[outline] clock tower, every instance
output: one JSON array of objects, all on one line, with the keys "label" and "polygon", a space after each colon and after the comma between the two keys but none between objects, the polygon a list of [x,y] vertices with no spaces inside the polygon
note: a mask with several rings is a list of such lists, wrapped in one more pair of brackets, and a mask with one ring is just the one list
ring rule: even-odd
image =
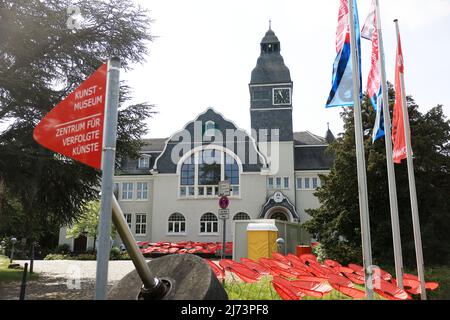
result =
[{"label": "clock tower", "polygon": [[[249,85],[251,102],[251,128],[256,130],[258,141],[270,141],[276,137],[271,137],[270,131],[274,129],[279,129],[279,134],[278,139],[280,142],[287,141],[293,141],[292,108],[292,92],[293,84],[291,80],[290,73],[284,62],[283,58],[280,53],[280,42],[270,26],[260,44],[260,55],[257,61],[257,65],[253,70],[251,76],[251,81]],[[262,137],[260,129],[266,129],[268,133],[268,137]]]}]

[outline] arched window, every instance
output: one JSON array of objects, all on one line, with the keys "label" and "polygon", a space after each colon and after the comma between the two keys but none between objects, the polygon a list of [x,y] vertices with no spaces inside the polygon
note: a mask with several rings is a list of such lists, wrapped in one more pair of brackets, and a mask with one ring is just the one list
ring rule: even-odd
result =
[{"label": "arched window", "polygon": [[246,213],[244,212],[240,212],[236,214],[233,218],[234,221],[245,220],[250,220],[250,216]]},{"label": "arched window", "polygon": [[194,155],[193,155],[187,159],[182,165],[181,170],[181,177],[180,186],[181,184],[180,195],[181,197],[192,196],[194,195],[194,190],[195,190],[194,186],[195,182],[195,164]]},{"label": "arched window", "polygon": [[284,221],[288,221],[288,218],[286,214],[282,212],[277,212],[273,213],[270,217],[270,219],[274,219]]},{"label": "arched window", "polygon": [[168,220],[168,233],[185,233],[186,229],[185,228],[185,223],[186,219],[185,218],[182,214],[178,213],[175,213],[171,214]]},{"label": "arched window", "polygon": [[215,149],[207,149],[209,150],[204,150],[199,153],[198,179],[198,185],[218,185],[221,178],[221,161],[222,155],[220,151]]},{"label": "arched window", "polygon": [[200,233],[217,233],[218,231],[218,219],[214,214],[210,213],[206,213],[201,217],[200,222]]},{"label": "arched window", "polygon": [[218,149],[211,149],[206,149],[197,151],[185,160],[180,167],[180,190],[179,194],[181,198],[210,198],[218,196],[218,185],[220,181],[226,180],[230,181],[231,187],[231,196],[239,196],[240,192],[240,175],[241,171],[240,166],[235,158],[224,150]]}]

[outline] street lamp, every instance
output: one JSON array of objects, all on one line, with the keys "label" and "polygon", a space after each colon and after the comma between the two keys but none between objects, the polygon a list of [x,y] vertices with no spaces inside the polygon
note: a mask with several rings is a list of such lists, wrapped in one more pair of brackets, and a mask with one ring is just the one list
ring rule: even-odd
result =
[{"label": "street lamp", "polygon": [[10,241],[11,241],[12,246],[10,259],[10,263],[14,262],[13,261],[14,251],[14,246],[17,241],[17,239],[13,237]]}]

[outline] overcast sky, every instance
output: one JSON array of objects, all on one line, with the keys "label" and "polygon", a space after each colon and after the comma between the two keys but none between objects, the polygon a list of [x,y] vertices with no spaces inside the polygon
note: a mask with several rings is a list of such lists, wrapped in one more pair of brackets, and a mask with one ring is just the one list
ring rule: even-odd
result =
[{"label": "overcast sky", "polygon": [[[281,42],[281,53],[290,71],[294,83],[293,102],[293,123],[295,132],[307,130],[324,136],[327,121],[335,134],[342,131],[342,122],[339,116],[340,108],[325,109],[324,105],[330,91],[332,64],[335,58],[335,37],[339,0],[189,0],[134,0],[150,10],[153,21],[151,33],[159,38],[149,44],[150,54],[147,61],[121,77],[128,80],[134,90],[135,102],[146,101],[157,105],[158,114],[149,121],[149,137],[168,137],[210,106],[220,112],[246,130],[250,129],[250,99],[248,85],[260,51],[259,44],[268,28],[268,20],[272,19],[272,28]],[[388,80],[393,82],[396,44],[394,19],[398,18],[402,36],[405,66],[406,92],[414,97],[423,113],[438,104],[444,104],[446,116],[450,115],[450,57],[450,0],[380,0]],[[363,40],[362,64],[364,91],[370,64],[370,41]],[[360,23],[364,22],[370,8],[371,0],[358,0]]]}]

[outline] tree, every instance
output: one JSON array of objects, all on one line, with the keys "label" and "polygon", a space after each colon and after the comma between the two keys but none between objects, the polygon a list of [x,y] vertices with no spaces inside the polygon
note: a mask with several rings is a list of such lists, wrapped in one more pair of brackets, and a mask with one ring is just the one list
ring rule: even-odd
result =
[{"label": "tree", "polygon": [[[146,43],[152,40],[149,30],[151,21],[147,11],[132,3],[118,0],[105,1],[95,0],[17,0],[0,2],[0,99],[0,121],[14,121],[0,136],[0,181],[2,186],[0,221],[0,233],[13,234],[19,237],[36,238],[52,229],[73,223],[88,203],[98,198],[100,172],[40,147],[32,138],[32,131],[41,118],[112,55],[121,58],[123,68],[128,71],[133,63],[142,63],[148,53]],[[127,106],[131,98],[131,90],[123,82],[121,88],[118,127],[117,158],[132,156],[136,157],[141,146],[140,138],[147,132],[145,121],[152,113],[152,105],[143,103]],[[67,9],[73,5],[79,7],[82,17],[81,29],[69,29]]]},{"label": "tree", "polygon": [[[450,123],[445,117],[440,105],[423,114],[418,111],[418,107],[412,98],[407,97],[411,128],[416,182],[425,264],[448,264],[450,257],[450,249],[448,245],[450,241],[450,184]],[[304,225],[317,239],[321,244],[326,256],[345,262],[362,262],[362,256],[354,132],[353,109],[347,107],[341,114],[344,121],[344,133],[329,146],[328,152],[334,153],[335,161],[329,175],[321,177],[326,184],[315,192],[321,203],[320,208],[307,211],[313,218]],[[365,153],[366,161],[372,248],[374,263],[393,264],[393,250],[384,138],[372,144],[370,131],[373,127],[375,115],[366,96],[363,102],[363,126],[366,130],[365,141]],[[415,255],[406,160],[395,166],[403,255],[406,264],[415,266]],[[389,94],[392,106],[395,95],[391,85]]]},{"label": "tree", "polygon": [[[83,235],[93,238],[94,242],[94,251],[95,249],[95,245],[98,233],[99,215],[100,209],[100,205],[99,201],[92,201],[87,204],[83,210],[82,214],[78,217],[76,222],[69,228],[67,230],[67,238],[76,238]],[[113,225],[111,227],[111,237],[115,239],[116,231]]]}]

